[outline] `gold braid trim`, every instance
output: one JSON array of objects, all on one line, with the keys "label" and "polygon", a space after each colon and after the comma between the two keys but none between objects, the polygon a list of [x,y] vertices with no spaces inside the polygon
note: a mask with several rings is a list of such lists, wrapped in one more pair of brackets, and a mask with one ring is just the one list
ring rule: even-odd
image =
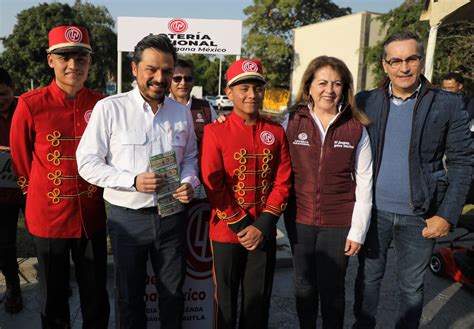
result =
[{"label": "gold braid trim", "polygon": [[52,133],[47,135],[46,138],[51,144],[52,146],[56,147],[60,145],[61,140],[79,140],[82,138],[80,137],[61,137],[61,135],[60,131],[53,131]]},{"label": "gold braid trim", "polygon": [[240,164],[246,164],[247,160],[247,158],[263,158],[263,163],[267,163],[271,161],[273,159],[273,155],[271,153],[270,149],[266,148],[264,148],[262,154],[247,154],[247,150],[243,149],[241,149],[237,152],[234,153],[234,160],[238,160]]},{"label": "gold braid trim", "polygon": [[61,162],[61,159],[66,160],[74,160],[77,158],[74,156],[61,156],[61,153],[57,150],[47,154],[47,160],[53,164],[57,166],[59,166]]},{"label": "gold braid trim", "polygon": [[228,217],[226,213],[219,210],[216,210],[216,215],[217,213],[218,218],[224,221],[228,221],[231,220],[237,216],[238,216],[239,212],[238,210],[235,214],[234,214]]},{"label": "gold braid trim", "polygon": [[258,186],[252,186],[246,187],[244,183],[245,182],[239,182],[235,185],[232,187],[233,191],[237,193],[240,196],[245,196],[246,192],[244,191],[249,191],[262,189],[262,193],[265,194],[268,189],[268,184],[267,180],[262,180],[262,185]]},{"label": "gold braid trim", "polygon": [[24,176],[20,176],[17,181],[17,185],[22,189],[27,188],[29,184],[28,180]]},{"label": "gold braid trim", "polygon": [[239,197],[237,200],[238,204],[241,206],[251,206],[251,207],[259,205],[265,204],[266,200],[266,198],[263,194],[263,196],[261,196],[261,200],[257,202],[253,203],[246,203],[244,198],[243,197]]},{"label": "gold braid trim", "polygon": [[92,198],[93,194],[97,191],[97,187],[93,185],[89,185],[87,190],[79,193],[75,195],[61,195],[60,189],[58,188],[54,188],[52,192],[48,192],[47,195],[52,201],[53,204],[59,204],[61,199],[66,199],[77,198],[85,194],[90,198]]},{"label": "gold braid trim", "polygon": [[241,165],[236,169],[234,169],[234,176],[235,176],[239,177],[237,178],[242,181],[246,179],[246,174],[252,174],[257,175],[255,174],[260,174],[261,177],[264,178],[271,172],[271,168],[267,165],[269,164],[263,163],[262,166],[261,170],[247,170],[247,168],[245,165]]},{"label": "gold braid trim", "polygon": [[76,179],[80,177],[79,175],[70,176],[62,175],[62,172],[59,170],[57,170],[53,173],[48,173],[47,178],[52,181],[54,185],[58,186],[62,184],[62,179]]}]

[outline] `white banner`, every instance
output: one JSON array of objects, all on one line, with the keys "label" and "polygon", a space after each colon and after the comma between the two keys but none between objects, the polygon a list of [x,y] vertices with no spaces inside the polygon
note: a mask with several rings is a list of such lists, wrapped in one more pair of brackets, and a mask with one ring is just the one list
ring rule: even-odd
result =
[{"label": "white banner", "polygon": [[242,28],[242,21],[238,20],[195,19],[179,18],[128,17],[118,17],[117,21],[118,43],[118,52],[132,52],[135,46],[145,35],[165,33],[170,38],[179,53],[194,53],[224,55],[239,55],[241,52]]},{"label": "white banner", "polygon": [[[185,305],[183,319],[183,329],[193,329],[212,328],[213,317],[213,295],[214,293],[212,275],[212,259],[208,235],[210,214],[211,207],[207,200],[198,200],[193,202],[189,208],[188,215],[188,223],[186,235],[187,245],[187,271],[186,280],[183,289],[185,300]],[[146,314],[148,321],[147,329],[156,329],[160,328],[158,307],[158,295],[155,288],[156,278],[150,262],[148,262],[148,273],[145,299],[146,305]]]}]

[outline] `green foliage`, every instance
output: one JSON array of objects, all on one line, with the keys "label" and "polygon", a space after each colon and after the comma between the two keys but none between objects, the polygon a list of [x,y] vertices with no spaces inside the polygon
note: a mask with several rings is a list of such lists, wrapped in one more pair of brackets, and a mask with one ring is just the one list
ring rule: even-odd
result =
[{"label": "green foliage", "polygon": [[[407,30],[416,32],[422,40],[425,40],[425,46],[428,39],[429,31],[429,24],[425,21],[421,21],[419,20],[422,9],[423,9],[424,1],[420,0],[406,0],[402,5],[374,19],[381,21],[381,32],[384,36],[384,39],[393,33]],[[385,74],[383,70],[381,54],[383,40],[371,47],[365,48],[366,59],[366,63],[370,65],[375,76],[375,81],[381,81],[385,78]]]},{"label": "green foliage", "polygon": [[279,87],[288,88],[290,84],[290,76],[294,53],[292,45],[292,29],[303,26],[346,15],[351,13],[351,8],[340,8],[330,0],[254,0],[254,4],[244,9],[244,13],[249,16],[244,22],[244,26],[248,27],[248,33],[245,37],[243,56],[248,57],[254,57],[260,59],[262,62],[269,87]]},{"label": "green foliage", "polygon": [[[474,69],[473,40],[474,42],[474,20],[452,24],[441,25],[438,30],[437,41],[435,51],[433,75],[432,79],[434,84],[441,84],[442,76],[449,71],[456,71],[462,73],[467,80],[467,87],[472,86],[472,80]],[[376,18],[382,23],[382,32],[384,39],[395,32],[404,31],[411,31],[416,32],[425,43],[425,47],[428,40],[430,27],[428,21],[419,21],[425,0],[406,0],[402,5]],[[365,49],[366,59],[366,63],[372,67],[372,70],[375,75],[375,81],[380,81],[384,79],[385,75],[382,67],[381,57],[382,41],[373,46]]]},{"label": "green foliage", "polygon": [[57,25],[80,25],[88,28],[94,53],[93,58],[93,64],[90,70],[89,77],[87,84],[91,88],[104,91],[106,82],[110,79],[116,70],[116,34],[113,30],[114,26],[114,21],[106,8],[102,6],[96,6],[89,3],[83,3],[78,0],[73,6],[55,2],[50,4],[44,3],[22,11],[17,16],[17,21],[11,35],[7,36],[3,42],[5,49],[0,58],[0,65],[8,70],[15,82],[18,92],[22,93],[30,88],[30,80],[33,80],[35,88],[49,84],[53,77],[53,72],[46,63],[46,50],[48,46],[48,31]]},{"label": "green foliage", "polygon": [[468,95],[474,95],[474,19],[471,20],[443,25],[439,27],[435,52],[433,75],[433,82],[441,86],[443,77],[448,72],[453,71],[462,74],[465,80],[463,92]]}]

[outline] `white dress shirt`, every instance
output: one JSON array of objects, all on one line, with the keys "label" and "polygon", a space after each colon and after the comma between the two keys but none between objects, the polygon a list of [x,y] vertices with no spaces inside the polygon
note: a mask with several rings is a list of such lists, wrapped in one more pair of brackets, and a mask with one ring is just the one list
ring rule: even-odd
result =
[{"label": "white dress shirt", "polygon": [[[363,132],[360,140],[357,146],[355,157],[355,169],[354,167],[356,184],[355,194],[356,200],[354,206],[352,217],[351,227],[348,234],[347,239],[359,243],[363,244],[370,225],[371,212],[372,208],[372,189],[373,185],[372,166],[372,155],[369,136],[365,127],[363,127]],[[316,114],[311,109],[310,112],[319,129],[322,142],[323,144],[327,130],[324,130],[323,126]],[[328,127],[336,120],[340,113],[338,113],[331,121],[328,126]]]},{"label": "white dress shirt", "polygon": [[114,205],[135,209],[157,206],[156,193],[144,193],[136,191],[133,186],[135,176],[142,173],[151,171],[149,159],[151,156],[173,150],[175,151],[180,173],[181,183],[190,183],[193,187],[199,185],[199,181],[197,173],[197,147],[191,113],[185,106],[167,97],[154,114],[149,104],[143,99],[137,87],[131,91],[108,97],[98,102],[94,108],[86,129],[83,135],[76,152],[79,174],[89,182],[104,188],[104,199]]}]

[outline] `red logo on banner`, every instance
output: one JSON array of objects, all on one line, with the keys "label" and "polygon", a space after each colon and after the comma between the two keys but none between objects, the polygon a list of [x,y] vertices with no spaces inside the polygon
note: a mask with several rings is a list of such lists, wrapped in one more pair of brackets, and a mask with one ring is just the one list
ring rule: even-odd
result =
[{"label": "red logo on banner", "polygon": [[65,32],[65,38],[70,42],[81,42],[83,37],[82,34],[81,30],[75,27],[69,27]]},{"label": "red logo on banner", "polygon": [[178,33],[183,33],[188,29],[188,25],[186,21],[183,19],[173,19],[168,23],[168,27],[171,32]]},{"label": "red logo on banner", "polygon": [[209,229],[209,223],[211,212],[211,207],[208,201],[200,200],[194,202],[188,211],[188,223],[186,235],[187,239],[187,275],[195,279],[202,280],[210,278],[212,275],[212,257],[209,239],[208,237]]}]

